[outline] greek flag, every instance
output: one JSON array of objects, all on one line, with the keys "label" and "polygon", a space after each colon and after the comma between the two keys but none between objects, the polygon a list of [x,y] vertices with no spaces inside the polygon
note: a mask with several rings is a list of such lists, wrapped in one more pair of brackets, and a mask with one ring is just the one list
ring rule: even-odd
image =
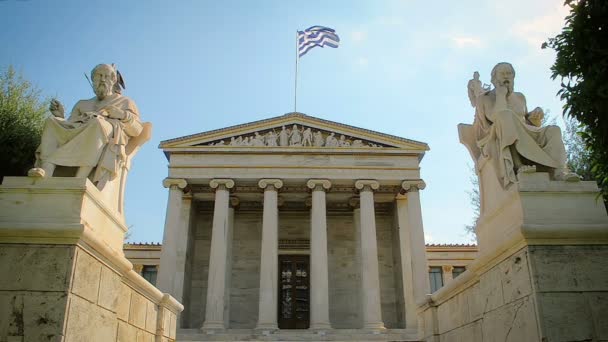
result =
[{"label": "greek flag", "polygon": [[321,47],[328,46],[333,48],[337,48],[339,44],[340,40],[339,36],[335,32],[335,30],[322,26],[313,26],[303,31],[298,31],[298,56],[301,57],[307,53],[311,49],[317,46]]}]

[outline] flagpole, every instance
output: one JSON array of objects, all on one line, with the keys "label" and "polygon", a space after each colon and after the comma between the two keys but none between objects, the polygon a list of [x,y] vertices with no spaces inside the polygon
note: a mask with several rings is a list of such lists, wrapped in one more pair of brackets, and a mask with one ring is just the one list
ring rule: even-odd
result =
[{"label": "flagpole", "polygon": [[299,59],[298,52],[298,31],[296,30],[296,46],[295,53],[296,51],[295,57],[296,61],[295,62],[295,71],[294,90],[294,112],[297,112],[297,90],[298,70]]}]

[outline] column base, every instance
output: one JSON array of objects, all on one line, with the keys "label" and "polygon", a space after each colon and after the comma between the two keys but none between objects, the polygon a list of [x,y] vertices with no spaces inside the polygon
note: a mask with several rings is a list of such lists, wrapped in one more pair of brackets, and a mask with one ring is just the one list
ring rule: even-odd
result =
[{"label": "column base", "polygon": [[363,329],[368,330],[373,332],[376,331],[380,332],[386,330],[385,326],[384,326],[383,322],[369,322],[363,324]]},{"label": "column base", "polygon": [[275,323],[258,323],[255,329],[255,330],[265,334],[266,332],[270,333],[275,331],[278,330],[278,325]]},{"label": "column base", "polygon": [[215,332],[223,331],[225,330],[225,326],[223,321],[205,321],[202,327],[201,328],[202,331],[208,334],[212,334]]},{"label": "column base", "polygon": [[310,323],[309,330],[318,331],[327,330],[331,330],[332,328],[330,323],[320,322],[318,323]]}]

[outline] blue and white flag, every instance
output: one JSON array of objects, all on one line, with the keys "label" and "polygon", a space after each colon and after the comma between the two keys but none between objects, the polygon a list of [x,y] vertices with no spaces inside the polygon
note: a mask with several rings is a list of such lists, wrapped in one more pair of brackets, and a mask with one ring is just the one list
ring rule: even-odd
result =
[{"label": "blue and white flag", "polygon": [[335,30],[322,26],[313,26],[303,31],[298,31],[298,56],[301,57],[308,52],[312,48],[317,46],[322,47],[328,46],[336,49],[339,45],[340,40],[339,36],[335,32]]}]

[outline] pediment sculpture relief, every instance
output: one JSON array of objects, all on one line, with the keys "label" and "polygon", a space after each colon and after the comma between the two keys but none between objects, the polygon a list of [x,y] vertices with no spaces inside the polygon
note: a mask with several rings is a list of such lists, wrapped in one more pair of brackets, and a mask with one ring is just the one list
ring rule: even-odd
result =
[{"label": "pediment sculpture relief", "polygon": [[130,161],[137,151],[151,136],[151,123],[141,123],[139,111],[134,101],[123,95],[124,81],[114,66],[107,64],[98,64],[91,72],[92,87],[96,96],[92,98],[78,101],[72,110],[68,119],[64,118],[64,107],[58,100],[52,100],[49,109],[52,114],[45,122],[40,145],[36,153],[35,167],[28,172],[28,176],[37,177],[70,176],[89,178],[111,203],[112,207],[119,212],[123,213],[123,202],[126,177],[130,165]]},{"label": "pediment sculpture relief", "polygon": [[495,88],[491,89],[482,86],[477,73],[468,85],[469,100],[476,109],[475,119],[472,127],[461,127],[461,139],[467,146],[477,165],[478,171],[483,160],[493,163],[500,183],[505,189],[518,181],[516,174],[520,172],[546,171],[550,173],[554,180],[579,181],[579,176],[569,171],[566,165],[566,153],[560,128],[554,125],[542,126],[544,111],[538,106],[533,111],[528,111],[525,95],[514,91],[515,70],[511,64],[505,62],[496,64],[491,73],[491,82]]},{"label": "pediment sculpture relief", "polygon": [[384,147],[386,146],[342,134],[338,135],[334,132],[329,132],[323,131],[309,127],[299,126],[295,124],[290,127],[283,126],[279,129],[272,129],[261,132],[254,132],[253,134],[234,136],[225,140],[221,140],[208,143],[207,146],[228,146],[279,147],[327,147],[331,148],[350,147],[357,148]]}]

